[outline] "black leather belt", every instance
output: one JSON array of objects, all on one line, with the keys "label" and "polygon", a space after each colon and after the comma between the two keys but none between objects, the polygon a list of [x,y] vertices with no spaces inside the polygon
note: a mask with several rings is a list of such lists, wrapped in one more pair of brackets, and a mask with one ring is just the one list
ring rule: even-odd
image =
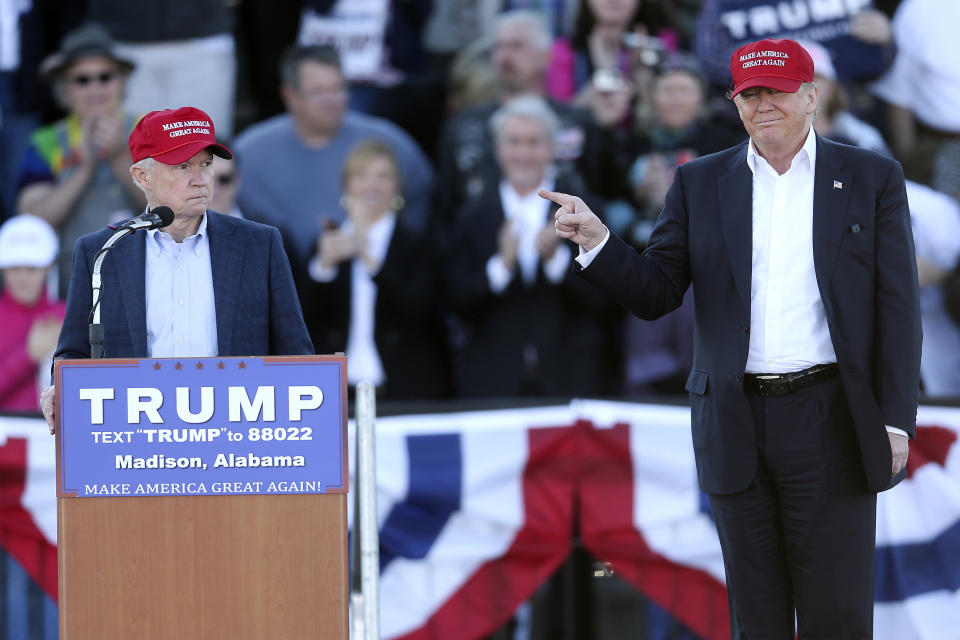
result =
[{"label": "black leather belt", "polygon": [[745,390],[765,397],[770,396],[781,396],[793,393],[803,388],[839,376],[839,366],[836,363],[817,365],[801,371],[779,374],[744,374],[744,386]]}]

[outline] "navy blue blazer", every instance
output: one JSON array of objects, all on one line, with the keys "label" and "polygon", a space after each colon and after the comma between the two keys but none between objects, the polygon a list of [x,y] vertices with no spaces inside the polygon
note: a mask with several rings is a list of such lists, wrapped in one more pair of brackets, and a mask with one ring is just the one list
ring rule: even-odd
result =
[{"label": "navy blue blazer", "polygon": [[[679,306],[688,285],[693,284],[696,317],[693,367],[686,386],[691,395],[693,439],[700,485],[706,492],[722,494],[745,490],[754,476],[757,462],[755,429],[743,382],[749,342],[751,299],[752,237],[752,174],[747,164],[747,143],[686,163],[678,169],[646,251],[641,255],[613,236],[582,275],[605,290],[630,311],[643,318],[654,319]],[[885,424],[914,433],[918,395],[921,334],[916,263],[902,168],[898,163],[869,151],[818,138],[814,178],[813,245],[816,276],[856,434],[867,484],[874,492],[888,487],[891,480],[891,452]]]},{"label": "navy blue blazer", "polygon": [[[304,323],[288,260],[277,228],[208,211],[207,227],[214,289],[219,356],[308,355],[315,353]],[[102,278],[101,319],[104,329],[104,358],[147,357],[145,278],[145,242],[141,233],[119,241],[105,258],[101,271]],[[74,250],[72,275],[66,303],[67,308],[55,358],[89,358],[88,318],[92,303],[91,277],[95,255],[113,232],[108,228],[79,237]]]}]

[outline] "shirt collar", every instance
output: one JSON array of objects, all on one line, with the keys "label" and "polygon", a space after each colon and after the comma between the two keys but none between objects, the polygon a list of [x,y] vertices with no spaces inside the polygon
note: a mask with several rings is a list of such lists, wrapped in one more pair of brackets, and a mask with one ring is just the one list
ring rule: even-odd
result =
[{"label": "shirt collar", "polygon": [[500,181],[500,193],[505,205],[509,202],[509,204],[514,206],[527,201],[536,201],[540,200],[538,193],[541,190],[553,191],[555,184],[555,169],[551,166],[547,168],[541,182],[536,189],[522,197],[505,178]]},{"label": "shirt collar", "polygon": [[[811,169],[815,166],[816,154],[816,135],[812,123],[809,128],[808,133],[803,145],[791,162],[791,169],[794,165],[794,162],[799,158],[806,158]],[[749,141],[747,155],[747,163],[752,173],[756,174],[758,167],[770,165],[765,160],[757,151],[752,137]]]},{"label": "shirt collar", "polygon": [[[199,256],[201,251],[201,246],[207,237],[207,215],[206,211],[201,218],[200,224],[196,233],[184,240],[185,243],[189,241],[194,254]],[[158,228],[147,230],[148,244],[153,243],[156,249],[163,250],[163,244],[167,242],[172,242],[171,236],[166,232]]]}]

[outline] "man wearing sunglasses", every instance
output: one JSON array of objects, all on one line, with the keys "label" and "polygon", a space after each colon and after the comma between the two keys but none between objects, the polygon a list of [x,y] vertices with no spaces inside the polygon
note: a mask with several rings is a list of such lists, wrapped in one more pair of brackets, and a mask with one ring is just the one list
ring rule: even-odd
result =
[{"label": "man wearing sunglasses", "polygon": [[[127,218],[142,210],[145,203],[142,193],[133,185],[129,177],[131,157],[125,141],[136,121],[134,115],[123,112],[122,105],[126,78],[134,66],[131,62],[117,55],[108,34],[98,25],[87,25],[67,34],[60,50],[46,59],[41,66],[41,74],[50,84],[57,100],[69,112],[66,118],[35,131],[21,165],[17,212],[36,214],[57,229],[61,247],[72,247],[77,238],[113,220]],[[71,254],[65,250],[58,261],[59,297],[65,297],[71,269]]]}]

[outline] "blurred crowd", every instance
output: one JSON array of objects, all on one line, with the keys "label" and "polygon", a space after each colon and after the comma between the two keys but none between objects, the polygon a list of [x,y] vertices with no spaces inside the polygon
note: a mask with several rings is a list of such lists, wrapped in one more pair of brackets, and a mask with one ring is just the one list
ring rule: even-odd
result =
[{"label": "blurred crowd", "polygon": [[206,110],[236,158],[215,160],[214,210],[277,226],[284,238],[308,327],[318,353],[346,352],[349,381],[372,380],[386,399],[552,396],[629,396],[681,393],[692,361],[693,295],[675,312],[651,324],[629,317],[573,272],[574,247],[554,234],[551,204],[536,195],[541,188],[579,194],[612,230],[643,251],[678,165],[742,142],[746,136],[730,99],[729,56],[742,43],[771,36],[796,38],[811,52],[822,102],[814,125],[819,135],[897,158],[905,169],[922,291],[924,342],[922,377],[926,395],[960,397],[960,44],[952,32],[960,20],[957,0],[372,0],[232,1],[0,0],[0,221],[0,267],[3,277],[0,313],[0,410],[33,411],[55,344],[77,237],[142,211],[146,201],[130,180],[127,137],[139,117],[152,110],[190,105]]}]

